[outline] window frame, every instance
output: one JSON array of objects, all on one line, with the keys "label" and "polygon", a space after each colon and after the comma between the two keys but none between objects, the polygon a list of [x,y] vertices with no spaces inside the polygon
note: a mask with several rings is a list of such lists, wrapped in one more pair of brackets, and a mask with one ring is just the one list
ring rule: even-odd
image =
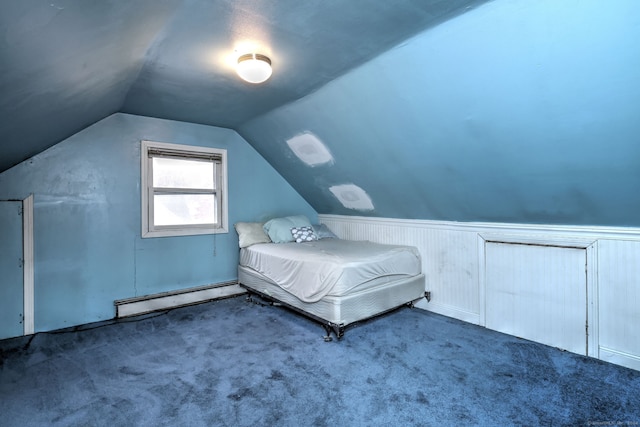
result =
[{"label": "window frame", "polygon": [[[228,202],[227,171],[227,150],[225,149],[158,142],[143,140],[141,144],[141,179],[140,183],[141,193],[141,209],[142,227],[141,238],[166,237],[228,233]],[[177,158],[182,158],[189,160],[199,156],[211,156],[220,158],[220,167],[214,166],[214,193],[217,197],[218,213],[220,220],[218,226],[213,227],[209,224],[187,224],[167,226],[154,226],[153,216],[154,212],[153,195],[158,193],[154,192],[153,181],[153,157],[148,151],[161,150],[170,152]],[[193,194],[193,189],[185,189],[184,194]]]}]

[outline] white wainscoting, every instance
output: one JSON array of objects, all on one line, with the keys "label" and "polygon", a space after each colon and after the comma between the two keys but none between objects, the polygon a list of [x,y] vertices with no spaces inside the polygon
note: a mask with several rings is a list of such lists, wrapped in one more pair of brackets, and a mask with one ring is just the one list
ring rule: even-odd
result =
[{"label": "white wainscoting", "polygon": [[585,267],[587,263],[586,248],[567,247],[505,242],[495,242],[487,241],[485,245],[485,326],[488,328],[584,355],[588,355],[588,310],[587,275]]},{"label": "white wainscoting", "polygon": [[590,356],[635,369],[640,370],[640,280],[640,228],[531,225],[527,224],[473,223],[376,218],[330,215],[319,215],[320,221],[342,238],[393,244],[406,244],[418,247],[422,255],[427,291],[431,291],[431,302],[421,301],[417,307],[486,327],[486,241],[530,244],[543,247],[582,247],[587,251],[586,277],[587,281],[588,351]]},{"label": "white wainscoting", "polygon": [[600,358],[618,364],[631,367],[640,370],[640,241],[603,239],[598,241],[598,296],[600,308],[599,316],[600,326],[599,334],[600,338],[599,342]]}]

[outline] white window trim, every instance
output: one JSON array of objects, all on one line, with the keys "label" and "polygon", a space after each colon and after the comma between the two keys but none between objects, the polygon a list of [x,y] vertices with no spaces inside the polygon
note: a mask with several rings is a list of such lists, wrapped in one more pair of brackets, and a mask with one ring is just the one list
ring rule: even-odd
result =
[{"label": "white window trim", "polygon": [[[142,229],[141,234],[142,238],[163,237],[228,233],[228,198],[227,175],[227,150],[223,149],[156,142],[144,140],[141,143],[141,207]],[[151,168],[149,164],[149,159],[148,152],[150,148],[156,148],[188,152],[192,153],[215,154],[221,156],[221,182],[219,184],[222,194],[221,221],[220,227],[216,228],[199,226],[189,226],[175,227],[159,230],[150,229],[150,224],[152,204],[149,203],[150,189],[150,185],[152,185]]]}]

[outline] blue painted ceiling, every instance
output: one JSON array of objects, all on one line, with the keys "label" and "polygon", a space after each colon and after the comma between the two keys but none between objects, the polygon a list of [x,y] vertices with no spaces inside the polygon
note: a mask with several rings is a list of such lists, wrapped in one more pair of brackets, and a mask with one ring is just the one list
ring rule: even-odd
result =
[{"label": "blue painted ceiling", "polygon": [[[27,0],[4,2],[0,20],[0,172],[113,113],[119,112],[227,127],[240,133],[319,213],[414,219],[587,225],[640,226],[640,28],[640,14],[636,0],[492,0],[310,0],[306,1],[202,0],[139,0],[135,1]],[[262,86],[239,81],[233,69],[234,58],[250,49],[266,54],[273,60],[274,76]]]},{"label": "blue painted ceiling", "polygon": [[[5,170],[112,113],[121,112],[234,128],[250,119],[310,93],[345,72],[399,43],[414,34],[463,12],[487,0],[395,0],[391,2],[372,0],[307,0],[303,1],[207,0],[138,0],[134,1],[38,0],[3,1],[0,20],[0,171]],[[232,66],[235,57],[254,49],[271,57],[274,70],[273,78],[261,87],[239,81]]]}]

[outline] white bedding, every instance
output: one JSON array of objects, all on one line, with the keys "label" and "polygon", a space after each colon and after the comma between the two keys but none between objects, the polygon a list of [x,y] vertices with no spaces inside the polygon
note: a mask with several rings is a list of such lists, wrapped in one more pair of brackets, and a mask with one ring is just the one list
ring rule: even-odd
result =
[{"label": "white bedding", "polygon": [[301,243],[272,243],[256,244],[240,250],[240,266],[251,268],[273,281],[304,302],[315,302],[327,295],[342,296],[369,282],[381,277],[398,278],[413,276],[421,273],[421,261],[419,252],[416,248],[409,246],[385,245],[362,241],[353,241],[338,239],[324,239],[316,241]]}]

